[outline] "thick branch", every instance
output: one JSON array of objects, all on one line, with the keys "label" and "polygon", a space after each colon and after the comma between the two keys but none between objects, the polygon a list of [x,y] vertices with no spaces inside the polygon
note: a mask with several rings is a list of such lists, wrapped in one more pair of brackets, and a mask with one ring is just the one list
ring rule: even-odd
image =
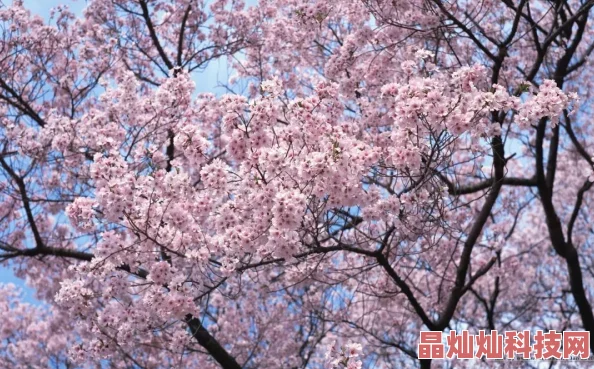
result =
[{"label": "thick branch", "polygon": [[[443,174],[439,173],[438,177],[447,185],[449,194],[454,195],[464,195],[473,193],[488,189],[493,185],[493,178],[489,179],[470,185],[461,187],[457,186],[453,183]],[[536,186],[536,177],[529,178],[505,177],[500,180],[502,185],[515,186],[524,186],[529,187]]]},{"label": "thick branch", "polygon": [[224,369],[240,369],[242,368],[232,356],[218,342],[203,326],[200,320],[189,314],[186,317],[185,321],[190,329],[192,335],[198,342],[219,364]]},{"label": "thick branch", "polygon": [[502,180],[504,176],[504,170],[505,164],[503,143],[500,136],[497,136],[492,139],[494,177],[491,190],[466,239],[462,252],[456,275],[455,284],[451,292],[450,297],[442,314],[439,320],[436,324],[437,330],[442,330],[446,328],[454,314],[455,310],[460,299],[468,289],[465,282],[469,267],[473,248],[481,234],[495,204],[502,186]]},{"label": "thick branch", "polygon": [[13,180],[16,184],[19,190],[24,209],[34,237],[37,248],[43,248],[44,244],[39,231],[35,222],[35,219],[30,205],[30,201],[27,195],[26,188],[23,178],[17,175],[14,171],[6,162],[4,158],[0,157],[0,164],[3,168]]},{"label": "thick branch", "polygon": [[392,279],[404,294],[415,311],[417,315],[421,318],[422,322],[431,330],[439,330],[436,326],[427,315],[422,307],[415,297],[412,291],[406,282],[402,280],[392,267],[386,258],[383,254],[379,254],[376,258],[378,262]]},{"label": "thick branch", "polygon": [[12,88],[0,77],[0,86],[5,90],[12,95],[16,102],[13,101],[7,97],[0,96],[4,100],[11,105],[18,109],[23,113],[27,115],[37,123],[40,127],[44,127],[46,123],[32,107],[24,100],[20,94],[19,94]]},{"label": "thick branch", "polygon": [[148,7],[146,0],[139,0],[140,5],[142,9],[142,14],[148,29],[151,39],[161,58],[169,70],[173,69],[173,65],[161,45],[153,25],[150,15]]},{"label": "thick branch", "polygon": [[180,32],[178,40],[177,61],[177,66],[180,67],[182,66],[183,52],[183,43],[187,20],[192,8],[190,3],[186,9],[186,10],[183,17],[180,29]]}]

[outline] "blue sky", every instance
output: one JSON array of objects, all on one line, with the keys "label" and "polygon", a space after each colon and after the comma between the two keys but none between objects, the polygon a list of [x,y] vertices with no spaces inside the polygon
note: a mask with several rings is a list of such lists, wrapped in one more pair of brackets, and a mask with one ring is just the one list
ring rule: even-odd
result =
[{"label": "blue sky", "polygon": [[[220,59],[208,65],[205,71],[196,75],[194,79],[197,87],[197,92],[214,92],[220,95],[226,91],[222,88],[217,88],[218,83],[228,81],[228,76],[225,59]],[[86,0],[24,0],[24,4],[26,8],[32,11],[32,13],[40,15],[47,20],[51,9],[59,5],[67,5],[72,12],[80,16],[86,6]],[[23,289],[25,301],[35,302],[34,293],[31,289],[27,288],[23,280],[16,278],[10,269],[0,266],[0,283],[13,283]],[[253,4],[254,0],[245,2]],[[5,3],[11,3],[9,0]]]},{"label": "blue sky", "polygon": [[49,14],[50,9],[60,5],[67,4],[71,11],[77,14],[81,14],[83,9],[86,5],[86,0],[24,0],[25,7],[29,9],[34,13],[41,15],[47,18]]}]

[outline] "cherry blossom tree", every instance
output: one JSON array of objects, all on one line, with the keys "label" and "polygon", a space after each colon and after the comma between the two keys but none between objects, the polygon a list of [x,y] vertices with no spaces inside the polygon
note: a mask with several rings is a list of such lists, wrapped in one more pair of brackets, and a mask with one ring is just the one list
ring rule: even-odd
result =
[{"label": "cherry blossom tree", "polygon": [[[0,262],[35,290],[39,304],[25,304],[14,285],[0,286],[0,368],[343,368],[518,367],[513,361],[417,360],[418,331],[594,330],[594,230],[590,222],[594,176],[594,132],[589,120],[594,67],[589,56],[594,50],[590,0],[339,0],[329,1],[263,0],[249,5],[240,0],[89,0],[81,18],[58,7],[48,23],[17,0],[0,6]],[[228,94],[195,93],[205,67],[220,58],[234,74],[224,85]]]}]

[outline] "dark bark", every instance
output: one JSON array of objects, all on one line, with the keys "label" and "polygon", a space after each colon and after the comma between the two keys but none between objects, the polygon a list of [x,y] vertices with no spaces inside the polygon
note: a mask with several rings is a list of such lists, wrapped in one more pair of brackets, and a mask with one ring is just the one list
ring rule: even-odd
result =
[{"label": "dark bark", "polygon": [[237,362],[234,357],[229,354],[218,342],[203,326],[200,320],[189,314],[186,318],[186,322],[193,336],[198,342],[219,364],[224,369],[240,369],[242,368]]}]

